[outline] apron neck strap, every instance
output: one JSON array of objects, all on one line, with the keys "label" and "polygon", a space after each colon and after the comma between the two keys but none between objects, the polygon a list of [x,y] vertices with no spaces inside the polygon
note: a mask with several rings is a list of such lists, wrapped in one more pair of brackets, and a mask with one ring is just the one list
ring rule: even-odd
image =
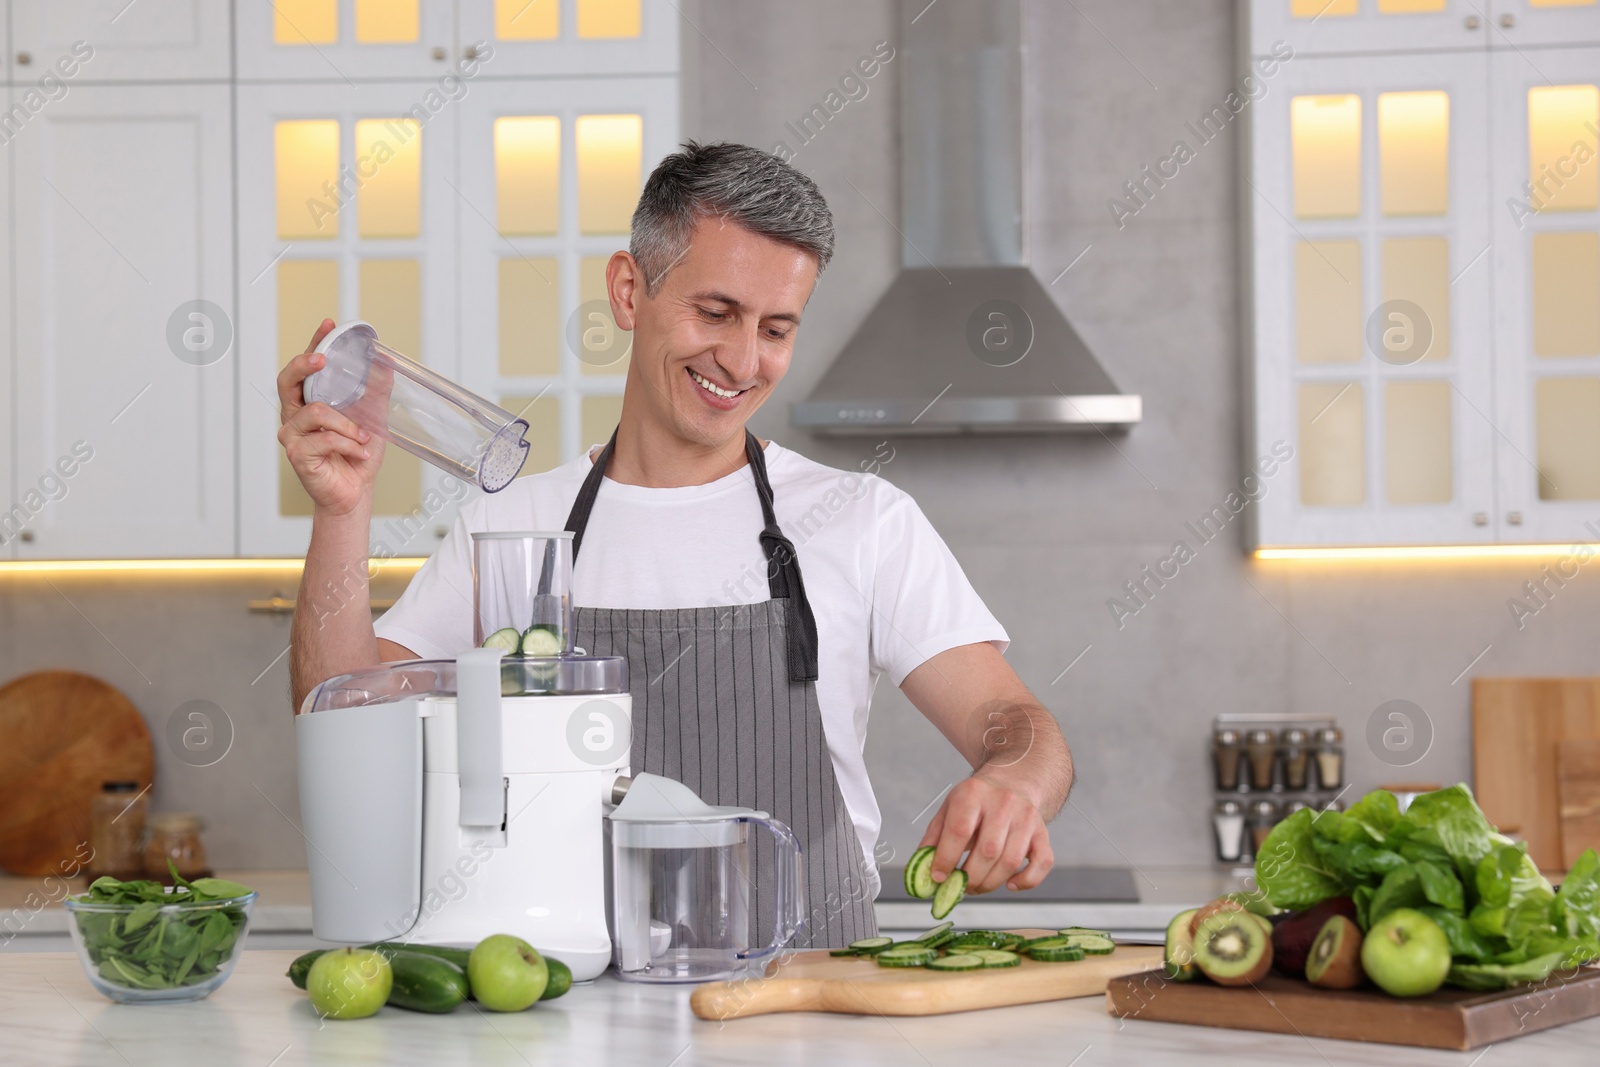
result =
[{"label": "apron neck strap", "polygon": [[[769,595],[786,603],[789,676],[794,682],[812,682],[818,679],[818,639],[815,618],[806,595],[795,547],[779,528],[774,509],[774,497],[765,462],[764,452],[757,438],[747,428],[745,440],[746,455],[756,487],[764,524],[760,541],[768,565]],[[575,565],[581,547],[585,531],[609,461],[614,452],[617,435],[615,430],[608,443],[595,460],[575,499],[565,527],[573,536],[573,560]]]}]

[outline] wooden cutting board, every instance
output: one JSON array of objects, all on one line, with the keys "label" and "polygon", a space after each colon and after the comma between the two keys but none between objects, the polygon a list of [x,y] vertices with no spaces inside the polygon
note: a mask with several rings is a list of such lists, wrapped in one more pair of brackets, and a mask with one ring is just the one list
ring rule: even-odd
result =
[{"label": "wooden cutting board", "polygon": [[149,732],[140,713],[119,690],[91,676],[67,671],[45,671],[23,676],[0,689],[0,862],[0,869],[19,875],[41,876],[61,873],[82,862],[90,832],[90,801],[106,781],[136,781],[142,788],[152,782],[154,760]]},{"label": "wooden cutting board", "polygon": [[1575,739],[1600,739],[1600,678],[1475,678],[1473,682],[1474,790],[1479,803],[1492,824],[1518,827],[1534,861],[1547,872],[1564,871],[1561,838],[1558,756],[1560,742]]},{"label": "wooden cutting board", "polygon": [[1253,987],[1227,988],[1204,981],[1172,983],[1158,971],[1113,978],[1106,991],[1109,1014],[1124,1018],[1445,1049],[1465,1050],[1600,1015],[1600,967],[1589,966],[1528,986],[1490,993],[1446,989],[1416,1000],[1397,999],[1372,988],[1344,991],[1318,989],[1307,982],[1274,974]]},{"label": "wooden cutting board", "polygon": [[1558,751],[1558,788],[1563,866],[1570,869],[1586,849],[1600,850],[1600,740],[1567,740],[1560,743]]},{"label": "wooden cutting board", "polygon": [[[1020,966],[964,972],[940,972],[917,968],[887,968],[867,958],[832,957],[825,951],[800,952],[769,970],[768,977],[712,983],[697,988],[690,999],[693,1012],[702,1019],[718,1021],[777,1012],[819,1012],[903,1016],[933,1015],[1102,994],[1110,978],[1146,970],[1160,962],[1163,949],[1145,946],[1120,946],[1111,954],[1068,963],[1043,963],[1024,958]],[[1031,938],[1053,932],[1044,930],[1015,931]]]}]

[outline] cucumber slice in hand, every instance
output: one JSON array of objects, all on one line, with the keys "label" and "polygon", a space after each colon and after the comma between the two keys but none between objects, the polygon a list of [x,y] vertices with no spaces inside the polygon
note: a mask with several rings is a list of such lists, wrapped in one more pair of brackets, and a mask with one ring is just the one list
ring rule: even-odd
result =
[{"label": "cucumber slice in hand", "polygon": [[965,870],[953,870],[944,882],[938,884],[933,894],[932,915],[937,921],[947,917],[965,896],[968,877]]},{"label": "cucumber slice in hand", "polygon": [[931,876],[931,869],[936,849],[932,846],[922,846],[913,853],[906,866],[904,876],[904,884],[907,894],[918,899],[929,899],[934,896],[936,885]]},{"label": "cucumber slice in hand", "polygon": [[516,654],[521,646],[522,635],[515,628],[507,627],[495,631],[484,640],[482,647],[487,648],[499,649],[510,655]]}]

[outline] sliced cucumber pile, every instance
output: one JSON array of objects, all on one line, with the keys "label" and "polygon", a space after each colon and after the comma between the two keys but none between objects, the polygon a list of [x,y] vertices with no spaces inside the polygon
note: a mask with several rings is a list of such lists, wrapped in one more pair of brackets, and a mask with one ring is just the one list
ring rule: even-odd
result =
[{"label": "sliced cucumber pile", "polygon": [[564,649],[564,640],[559,625],[536,624],[521,632],[513,627],[505,627],[495,631],[486,637],[481,647],[500,649],[508,655],[528,657],[548,657],[560,655]]},{"label": "sliced cucumber pile", "polygon": [[986,930],[956,931],[951,922],[944,922],[914,939],[897,942],[886,936],[861,939],[844,948],[831,950],[830,956],[869,959],[884,967],[923,967],[931,970],[956,972],[1021,966],[1024,957],[1042,963],[1081,961],[1090,955],[1109,955],[1115,950],[1115,942],[1103,931],[1072,928],[1030,939],[1014,932]]}]

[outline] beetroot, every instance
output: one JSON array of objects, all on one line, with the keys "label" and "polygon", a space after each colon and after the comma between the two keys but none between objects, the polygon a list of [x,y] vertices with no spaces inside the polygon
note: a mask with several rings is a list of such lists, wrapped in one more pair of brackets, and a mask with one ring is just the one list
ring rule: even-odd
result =
[{"label": "beetroot", "polygon": [[1304,978],[1306,965],[1313,944],[1326,921],[1335,916],[1342,916],[1355,922],[1356,910],[1352,897],[1342,896],[1325,899],[1308,909],[1291,915],[1276,924],[1272,934],[1274,968],[1282,973],[1298,978]]}]

